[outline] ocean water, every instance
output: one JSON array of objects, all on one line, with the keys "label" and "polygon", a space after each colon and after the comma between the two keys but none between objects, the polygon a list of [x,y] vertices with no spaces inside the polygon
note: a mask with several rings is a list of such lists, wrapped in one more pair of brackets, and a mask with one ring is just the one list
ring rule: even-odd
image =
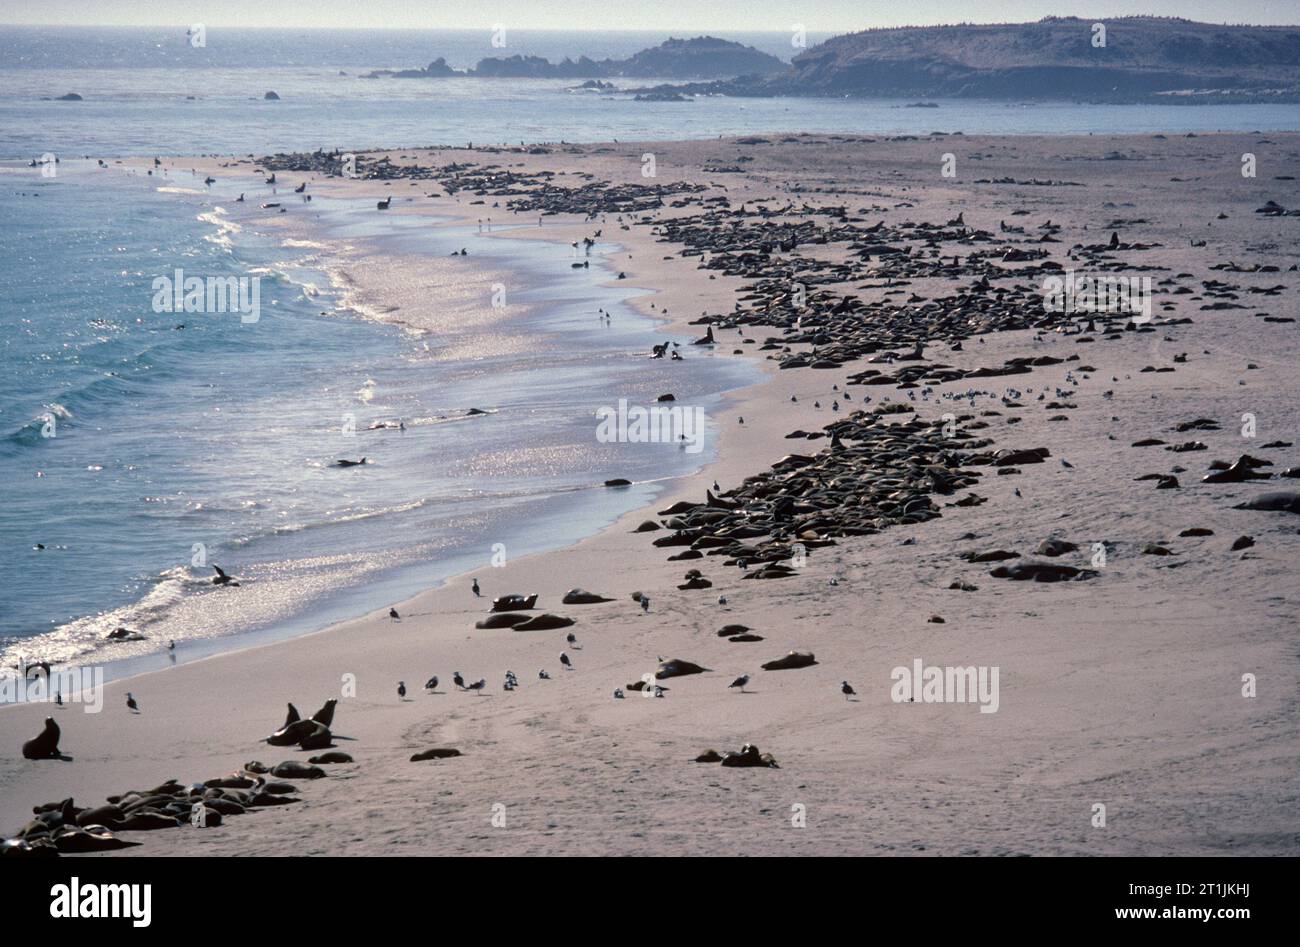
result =
[{"label": "ocean water", "polygon": [[[724,391],[755,380],[753,368],[695,351],[686,362],[647,361],[645,354],[666,336],[625,304],[626,290],[600,286],[614,274],[597,253],[593,267],[574,271],[568,245],[492,238],[410,217],[384,217],[393,244],[440,259],[463,245],[471,251],[466,264],[511,272],[510,303],[523,315],[496,334],[527,340],[482,358],[443,358],[456,337],[366,317],[333,288],[325,259],[303,242],[241,226],[227,194],[205,194],[203,186],[62,163],[52,179],[24,166],[0,170],[0,365],[0,476],[7,486],[0,527],[0,639],[5,666],[20,659],[116,661],[159,651],[174,639],[182,657],[241,633],[302,631],[396,601],[448,575],[576,540],[653,497],[666,478],[694,470],[712,454],[707,440],[698,454],[673,444],[598,443],[595,411],[622,397],[644,406],[666,391],[710,415]],[[153,281],[178,267],[188,275],[260,277],[260,316],[155,312]],[[316,198],[320,231],[362,246],[372,237],[354,225],[350,202]],[[148,635],[144,642],[110,643],[103,636],[120,626]],[[212,563],[241,581],[240,589],[214,587]],[[629,490],[602,487],[613,476],[635,481]],[[368,464],[341,470],[334,461],[364,457]],[[406,430],[371,427],[401,420]]]},{"label": "ocean water", "polygon": [[[573,81],[361,79],[360,74],[377,68],[422,66],[441,55],[458,68],[492,55],[623,57],[669,38],[667,33],[507,32],[505,49],[491,46],[491,32],[208,30],[204,48],[191,47],[184,29],[0,27],[0,158],[29,159],[48,152],[60,155],[242,154],[301,149],[555,141],[640,140],[794,131],[887,135],[944,132],[1029,134],[1285,130],[1297,127],[1295,105],[1195,106],[1098,106],[1062,103],[938,101],[939,108],[907,108],[903,101],[840,99],[703,97],[684,103],[633,102],[630,97],[574,92]],[[724,36],[788,59],[795,51],[789,33],[733,33]],[[82,102],[50,101],[70,91],[85,96]],[[266,91],[276,91],[281,101],[263,101]],[[826,37],[810,33],[809,45]],[[651,83],[619,81],[622,87]]]}]

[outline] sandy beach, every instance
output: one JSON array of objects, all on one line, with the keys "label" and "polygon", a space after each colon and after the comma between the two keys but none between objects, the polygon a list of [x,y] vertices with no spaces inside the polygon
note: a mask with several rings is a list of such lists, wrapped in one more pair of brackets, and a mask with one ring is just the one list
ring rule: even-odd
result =
[{"label": "sandy beach", "polygon": [[[365,166],[498,168],[520,177],[510,197],[472,186],[448,194],[447,177],[348,180],[311,171],[276,170],[288,212],[258,217],[257,226],[313,240],[309,206],[286,201],[292,189],[357,199],[359,217],[391,195],[390,215],[428,215],[430,227],[491,218],[501,238],[579,242],[599,230],[590,258],[691,358],[712,317],[719,355],[759,363],[764,382],[730,394],[726,410],[709,418],[718,456],[694,476],[669,482],[655,502],[569,549],[491,563],[493,538],[485,535],[483,566],[405,602],[304,637],[228,653],[108,684],[102,714],[57,709],[66,761],[22,759],[20,746],[39,732],[48,704],[0,709],[0,834],[13,835],[39,805],[72,797],[80,807],[173,778],[184,785],[322,752],[266,745],[292,701],[305,716],[335,697],[334,742],[354,762],[325,765],[325,779],[292,779],[299,802],[228,818],[219,828],[123,832],[143,855],[1294,855],[1300,852],[1300,678],[1298,667],[1300,520],[1291,512],[1236,508],[1268,492],[1298,490],[1300,402],[1296,218],[1258,210],[1300,208],[1300,133],[1265,135],[867,138],[811,136],[359,153]],[[656,547],[675,503],[704,504],[709,490],[729,516],[739,488],[789,455],[832,453],[831,438],[792,439],[891,403],[901,408],[878,419],[956,424],[955,451],[1048,450],[1041,463],[955,465],[974,485],[932,493],[924,522],[895,517],[866,536],[807,526],[807,552],[783,578],[758,581],[723,555],[667,561],[682,548]],[[949,325],[926,336],[921,384],[849,384],[852,375],[910,365],[904,345],[863,352],[826,367],[778,367],[791,354],[836,351],[848,337],[786,343],[794,329],[764,322],[773,264],[794,259],[808,291],[862,299],[865,328],[914,308],[926,333],[926,300],[949,312],[986,263],[1007,268],[1005,314],[1025,327],[986,332],[976,308],[963,334]],[[448,261],[363,251],[345,261],[356,302],[435,333],[454,321],[467,355],[495,318],[479,287],[511,279],[500,271],[450,272]],[[1038,297],[1041,262],[1153,278],[1153,319],[1136,327],[1040,326],[1021,301]],[[751,261],[706,269],[730,223],[711,220],[713,247],[687,255],[669,227],[722,207],[747,213],[747,225],[856,227],[854,238],[774,246]],[[968,703],[896,700],[893,670],[922,665],[998,669],[996,712]],[[660,207],[556,214],[507,206],[542,180],[556,187],[666,187]],[[559,630],[475,629],[495,596],[537,593],[537,609],[577,620]],[[268,201],[259,158],[163,159],[167,175],[248,179],[248,202]],[[819,520],[865,516],[852,501],[873,482],[865,467],[835,480],[843,506],[821,509]],[[1069,582],[1010,581],[991,572],[1032,561],[1081,569]],[[629,689],[666,659],[690,660],[708,671],[664,680],[661,699]],[[736,751],[748,742],[776,759],[777,768],[693,762],[704,750]],[[1260,479],[1201,481],[1244,455],[1267,461]],[[793,650],[812,652],[816,664],[791,671],[759,669]],[[1016,375],[969,375],[1017,359],[1042,362]],[[562,605],[573,587],[609,597],[602,604]],[[734,642],[716,632],[743,624],[763,640]],[[487,682],[481,694],[456,689],[452,672]],[[679,590],[689,569],[699,569],[712,587]],[[411,755],[451,747],[461,756],[413,763]],[[961,555],[1000,550],[1019,558],[970,562]],[[1036,551],[1048,539],[1074,544],[1058,557]],[[437,288],[458,279],[459,295],[444,306]],[[1073,249],[1110,243],[1115,232],[1123,253]],[[1243,154],[1254,155],[1258,176],[1242,176]],[[863,232],[883,221],[881,246]]]}]

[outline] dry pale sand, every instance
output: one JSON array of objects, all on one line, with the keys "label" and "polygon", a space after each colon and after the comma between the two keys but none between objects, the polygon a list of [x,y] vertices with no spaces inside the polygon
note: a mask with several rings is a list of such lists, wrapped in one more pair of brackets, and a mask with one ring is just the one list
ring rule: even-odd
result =
[{"label": "dry pale sand", "polygon": [[[657,154],[659,179],[724,182],[735,199],[804,192],[796,199],[881,207],[885,219],[942,221],[963,210],[966,223],[994,231],[1015,207],[1064,225],[1058,259],[1072,243],[1105,240],[1111,218],[1135,219],[1124,238],[1164,244],[1141,260],[1245,287],[1285,284],[1288,295],[1250,298],[1251,309],[1204,313],[1190,297],[1169,297],[1188,324],[1082,346],[1063,336],[1008,331],[937,357],[960,368],[999,364],[1010,356],[1078,353],[1097,370],[1080,379],[1065,423],[1028,396],[1017,427],[990,417],[995,447],[1050,447],[1053,457],[1015,477],[986,476],[975,490],[989,502],[815,551],[793,579],[749,582],[716,559],[674,564],[632,528],[653,513],[641,510],[575,547],[476,571],[486,598],[474,599],[466,576],[399,605],[401,623],[375,613],[307,637],[212,658],[110,685],[104,714],[59,710],[71,763],[22,761],[18,751],[47,709],[27,706],[0,711],[0,828],[17,829],[35,803],[73,795],[84,806],[125,788],[217,777],[254,758],[269,763],[312,755],[258,743],[280,723],[288,700],[308,714],[355,674],[356,696],[340,701],[334,728],[355,762],[301,788],[302,803],[237,817],[218,829],[137,833],[143,854],[1296,854],[1300,849],[1300,705],[1297,701],[1300,517],[1232,509],[1262,486],[1199,484],[1209,459],[1264,454],[1280,468],[1300,464],[1300,447],[1260,451],[1262,442],[1300,440],[1300,323],[1266,323],[1252,313],[1296,316],[1296,221],[1253,214],[1266,199],[1300,207],[1295,181],[1300,135],[951,139],[864,143],[813,139],[748,147],[729,142],[589,146],[541,156],[446,153],[431,160],[492,161],[638,181],[641,154]],[[727,488],[801,446],[782,435],[830,422],[831,387],[865,362],[837,371],[770,371],[766,383],[738,393],[721,418],[719,461],[667,490],[655,506],[702,498],[714,478]],[[677,320],[731,309],[740,280],[709,276],[639,227],[616,231],[611,264],[654,292],[637,303]],[[999,547],[1027,553],[1049,536],[1081,544],[1112,544],[1099,579],[1055,584],[1005,582],[957,553]],[[972,704],[893,703],[890,670],[919,658],[927,664],[1000,668],[1000,709],[984,715]],[[560,670],[565,632],[474,631],[491,595],[538,591],[543,608],[578,618],[574,672]],[[712,672],[669,681],[664,700],[611,694],[655,668],[657,655],[695,660]],[[781,768],[732,769],[690,762],[704,748],[735,749],[749,740],[776,757]],[[1053,392],[1077,361],[982,385]],[[801,671],[763,672],[757,666],[793,647],[815,651],[819,664]],[[490,682],[485,696],[418,689],[435,672],[448,690],[455,670]],[[1209,451],[1182,455],[1129,445],[1140,438],[1203,439]],[[378,304],[419,307],[418,297],[402,300],[357,268],[358,289]],[[1133,478],[1183,463],[1182,490],[1158,490]],[[576,585],[615,597],[607,605],[560,606],[559,596]],[[1084,182],[1085,187],[975,185],[1003,175]],[[1208,267],[1224,260],[1278,264],[1280,273],[1223,274]],[[732,621],[754,626],[763,643],[731,644],[714,632]],[[458,759],[411,764],[410,753],[440,745],[462,750]],[[686,565],[702,567],[714,589],[677,592]],[[1219,420],[1222,430],[1171,435],[1172,425],[1201,416]],[[702,173],[701,167],[752,154],[746,175]],[[549,221],[539,235],[574,239],[592,228]],[[449,213],[447,199],[424,199],[393,210]],[[939,177],[941,153],[957,153],[959,178]],[[1241,153],[1258,155],[1259,178],[1240,177]],[[384,194],[373,181],[313,185]],[[129,688],[145,711],[130,717],[121,704]],[[1257,674],[1258,696],[1242,697],[1242,675]],[[1259,419],[1253,440],[1238,430],[1245,412]],[[743,696],[726,685],[745,671],[753,678]],[[1174,556],[1141,555],[1149,542],[1166,543]],[[652,596],[648,615],[628,598],[635,589]],[[500,689],[507,668],[520,675],[517,692]],[[1257,540],[1245,554],[1228,549],[1244,533]],[[1105,828],[1090,825],[1096,803],[1107,806]],[[1214,529],[1208,538],[1179,537],[1192,526]],[[979,586],[973,593],[948,589],[958,577]],[[946,287],[916,282],[911,288],[932,296]],[[857,702],[839,695],[845,678],[857,689]]]}]

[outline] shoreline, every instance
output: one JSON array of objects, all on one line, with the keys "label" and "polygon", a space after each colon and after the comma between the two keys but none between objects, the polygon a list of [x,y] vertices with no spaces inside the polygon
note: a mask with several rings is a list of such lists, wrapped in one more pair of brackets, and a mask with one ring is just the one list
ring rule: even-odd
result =
[{"label": "shoreline", "polygon": [[[260,837],[239,819],[213,832],[151,833],[140,854],[275,854],[348,846],[357,853],[811,852],[983,854],[1294,853],[1284,801],[1296,787],[1294,673],[1256,711],[1205,663],[1284,670],[1295,603],[1276,589],[1299,547],[1282,523],[1254,520],[1258,558],[1230,561],[1175,537],[1191,521],[1214,522],[1220,544],[1244,527],[1217,492],[1190,483],[1162,495],[1132,480],[1165,456],[1134,469],[1128,442],[1197,415],[1231,420],[1243,349],[1264,375],[1246,385],[1251,405],[1279,437],[1296,429],[1296,379],[1282,375],[1298,347],[1287,326],[1230,323],[1235,314],[1176,310],[1193,324],[1159,323],[1154,335],[1100,342],[1086,356],[1103,367],[1079,384],[1072,424],[1054,425],[1036,409],[1014,430],[993,433],[994,447],[1050,446],[1053,463],[978,484],[988,503],[811,551],[805,572],[782,582],[751,582],[716,560],[674,564],[633,529],[644,507],[575,544],[477,573],[486,595],[541,592],[543,608],[578,618],[574,673],[558,670],[563,632],[469,631],[487,605],[468,593],[469,571],[400,603],[401,623],[375,612],[313,633],[135,677],[149,706],[112,754],[94,751],[69,727],[66,752],[95,758],[89,779],[71,766],[6,766],[2,826],[35,801],[60,797],[76,781],[79,802],[170,775],[202,778],[253,759],[297,758],[252,740],[273,727],[286,697],[310,709],[338,689],[338,674],[357,674],[358,696],[340,703],[338,729],[359,761],[302,790],[303,802]],[[653,507],[700,501],[712,479],[727,493],[798,447],[785,432],[833,421],[808,406],[869,364],[864,357],[832,372],[762,363],[764,379],[727,400],[715,461],[663,492]],[[1002,197],[964,181],[946,183],[914,157],[933,143],[878,143],[912,176],[894,180],[872,164],[868,181],[821,194],[785,185],[796,170],[778,166],[721,178],[740,193],[825,204],[850,191],[855,204],[891,204],[880,216],[944,221],[958,193],[968,223],[995,229]],[[691,259],[654,260],[677,246],[655,242],[648,228],[635,232],[626,284],[655,287],[630,302],[679,334],[700,334],[695,309],[725,313],[746,277],[709,278]],[[1017,201],[1078,231],[1113,217],[1158,218],[1138,202],[1158,202],[1163,219],[1119,228],[1134,234],[1201,224],[1227,192],[1179,208],[1147,179],[1106,178],[1115,205],[1092,218],[1079,209],[1107,164],[1074,165],[1088,188],[1013,186]],[[1063,526],[1073,540],[1117,542],[1114,570],[1095,583],[1005,583],[953,560],[957,546],[1031,546]],[[1007,690],[995,715],[938,706],[902,716],[882,676],[919,654],[938,663],[1001,665]],[[1037,342],[1029,329],[979,335],[980,344],[936,357],[970,369],[1036,353],[1077,354],[1068,336]],[[654,669],[654,654],[698,660],[714,673],[670,681],[666,700],[610,700],[610,690]],[[686,761],[709,745],[732,750],[749,739],[775,754],[783,769],[720,774]],[[758,675],[753,698],[727,693],[726,680],[794,647],[816,651],[818,669]],[[490,679],[488,696],[418,694],[420,667],[448,681],[453,666]],[[627,146],[624,159],[647,147],[660,153],[666,179],[699,147],[708,162],[731,141]],[[615,161],[584,145],[578,155],[543,155],[532,168],[565,161],[614,180]],[[1235,249],[1254,243],[1249,195],[1232,204],[1224,238]],[[1160,539],[1188,551],[1187,569],[1154,569],[1136,547]],[[1209,278],[1203,259],[1164,240],[1150,258]],[[989,385],[1070,386],[1069,362]],[[1126,827],[1108,834],[1088,834],[1092,798],[1110,800]],[[1137,152],[1138,139],[1049,141],[1096,160],[1118,144]],[[740,645],[717,640],[713,629],[727,622],[752,623],[766,641]],[[414,765],[405,756],[432,744],[464,747],[465,759]],[[35,714],[0,714],[5,762]],[[967,150],[1031,151],[1040,138],[963,140]],[[1214,352],[1169,375],[1141,371],[1184,350]],[[707,592],[680,594],[672,588],[691,564],[715,582]],[[558,596],[575,586],[613,597],[606,605],[560,606]],[[495,833],[488,820],[496,801],[509,807],[516,828]],[[495,679],[506,666],[520,669],[520,692],[501,694]],[[791,834],[787,813],[806,802],[812,829]],[[433,825],[390,820],[413,805],[429,813]],[[984,594],[948,590],[954,572],[984,588]],[[839,700],[838,680],[855,680],[861,704]],[[653,605],[645,615],[627,599],[631,590],[649,590]],[[1294,278],[1273,272],[1230,279],[1260,285]],[[384,193],[381,185],[336,183],[360,197]],[[1232,450],[1226,431],[1196,463]],[[1251,255],[1294,261],[1295,245]],[[391,691],[401,678],[417,699],[398,703]],[[555,226],[545,236],[566,240],[584,228]],[[351,809],[388,814],[381,830]],[[163,763],[150,757],[150,740],[169,747]],[[1110,411],[1127,418],[1112,445]],[[936,401],[917,409],[931,419],[945,406]],[[536,665],[550,668],[552,681],[532,680]],[[1282,198],[1296,186],[1273,183]]]},{"label": "shoreline", "polygon": [[[313,605],[283,621],[226,635],[180,641],[174,654],[161,650],[96,662],[92,651],[63,667],[93,667],[102,671],[106,682],[122,683],[183,665],[325,632],[338,625],[364,617],[369,611],[359,611],[356,606],[337,601],[324,605]],[[401,579],[405,575],[429,570],[438,559],[398,564],[383,574],[382,583],[409,589],[418,584],[414,592],[400,592],[390,603],[399,606],[477,570],[477,566],[452,566],[453,571],[432,580]],[[622,302],[664,332],[687,333],[685,323],[673,323],[636,302],[636,298],[656,293],[654,287],[610,279],[598,285],[625,291]],[[445,201],[419,209],[418,216],[429,219],[437,229],[473,229],[475,216],[457,201]],[[344,298],[374,292],[375,286],[335,283],[330,291],[337,300],[336,309],[350,310],[367,321],[425,332],[429,331],[361,312]],[[370,251],[397,257],[410,267],[438,261],[426,253],[396,250],[385,245],[383,237],[370,236]],[[547,230],[535,234],[522,223],[510,223],[511,230],[482,235],[486,236],[543,241],[557,245],[568,240]],[[182,200],[205,196],[199,189],[187,186],[179,170],[175,169],[147,187],[175,191]],[[647,481],[636,481],[635,487],[649,486],[659,493],[673,489],[669,484],[701,475],[716,460],[702,464],[693,474],[672,473]],[[538,557],[599,534],[614,525],[620,517],[610,523],[583,531],[575,541],[559,540],[560,545],[527,554]],[[241,230],[246,226],[283,230],[274,215],[268,214],[236,225]],[[219,228],[231,218],[208,210],[198,216]],[[716,396],[725,404],[745,388],[724,388]],[[499,276],[498,271],[485,264],[483,284]],[[300,225],[286,240],[304,241],[306,232]],[[656,500],[638,504],[633,512],[643,513],[656,505]],[[334,244],[341,244],[345,238],[333,233],[324,235]],[[261,180],[250,176],[242,183],[251,190]],[[343,187],[337,196],[356,198],[351,188]],[[620,249],[615,245],[601,253],[601,260]],[[453,558],[463,563],[470,555],[462,551]],[[336,256],[324,264],[334,267],[343,259]],[[0,703],[0,714],[17,704]],[[135,170],[143,171],[149,166],[142,161]],[[360,586],[350,590],[353,598],[361,591]],[[371,307],[360,301],[361,309]]]}]

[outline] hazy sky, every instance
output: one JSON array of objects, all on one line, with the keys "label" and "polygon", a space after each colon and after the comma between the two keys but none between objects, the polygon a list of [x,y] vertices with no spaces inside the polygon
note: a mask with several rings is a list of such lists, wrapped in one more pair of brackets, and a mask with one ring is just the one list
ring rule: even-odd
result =
[{"label": "hazy sky", "polygon": [[1134,14],[1175,15],[1209,22],[1287,24],[1300,22],[1299,0],[950,0],[690,0],[419,0],[0,0],[0,22],[54,25],[167,25],[397,28],[490,28],[498,22],[515,29],[700,31],[787,30],[800,23],[810,32],[844,32],[880,26],[966,22],[1015,22],[1040,19],[1044,15],[1074,15],[1094,19]]}]

